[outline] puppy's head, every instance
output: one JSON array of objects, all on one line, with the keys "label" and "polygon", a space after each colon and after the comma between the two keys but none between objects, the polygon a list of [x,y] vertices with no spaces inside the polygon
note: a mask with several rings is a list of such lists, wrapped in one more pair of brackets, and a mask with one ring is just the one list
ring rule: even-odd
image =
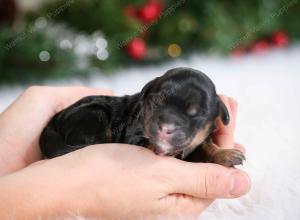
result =
[{"label": "puppy's head", "polygon": [[154,146],[154,150],[157,154],[175,156],[181,154],[183,157],[192,151],[207,138],[207,137],[215,128],[215,121],[219,116],[224,124],[229,124],[229,115],[225,106],[216,93],[214,84],[206,75],[196,70],[188,68],[176,68],[170,70],[164,75],[153,80],[144,87],[141,93],[142,97],[144,120],[144,130],[146,136]]}]

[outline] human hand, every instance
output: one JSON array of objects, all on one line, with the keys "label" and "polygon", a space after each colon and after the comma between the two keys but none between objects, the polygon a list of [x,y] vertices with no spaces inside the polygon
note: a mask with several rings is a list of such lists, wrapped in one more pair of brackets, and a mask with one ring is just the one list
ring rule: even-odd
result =
[{"label": "human hand", "polygon": [[51,118],[58,112],[85,96],[92,95],[112,95],[112,91],[105,89],[91,89],[83,87],[47,87],[33,86],[28,89],[11,105],[0,115],[0,176],[20,169],[42,158],[38,142],[41,132]]},{"label": "human hand", "polygon": [[[243,172],[236,169],[224,167],[216,164],[190,163],[170,157],[157,156],[147,149],[136,146],[117,144],[107,144],[90,146],[56,158],[32,165],[18,172],[0,178],[0,193],[3,199],[0,203],[0,216],[10,216],[10,219],[33,219],[38,215],[46,219],[57,219],[78,216],[93,219],[194,219],[216,198],[233,198],[241,196],[249,190],[250,184],[247,175]],[[9,211],[14,207],[14,213]],[[18,206],[12,206],[15,202]]]},{"label": "human hand", "polygon": [[[168,218],[173,219],[177,217],[194,218],[200,213],[216,198],[233,198],[243,195],[249,190],[250,184],[247,175],[241,171],[212,164],[194,164],[178,160],[174,158],[157,156],[148,150],[140,147],[116,144],[90,146],[61,157],[35,164],[16,173],[3,177],[0,182],[2,191],[0,193],[6,200],[2,207],[10,203],[10,198],[17,202],[20,216],[13,216],[20,219],[35,217],[37,213],[49,217],[53,217],[79,214],[88,217],[108,219],[132,219],[149,217],[151,219],[160,217],[164,219]],[[12,131],[16,131],[21,134],[19,140],[9,139],[10,135],[5,140],[10,140],[13,146],[18,146],[16,158],[26,158],[26,153],[35,152],[35,156],[26,162],[28,163],[39,160],[41,156],[38,150],[38,138],[43,128],[51,117],[57,112],[74,102],[79,98],[97,92],[85,89],[61,88],[57,90],[52,88],[46,88],[47,92],[42,92],[43,88],[32,88],[24,94],[1,116],[2,123],[8,123],[8,128],[2,127],[1,138]],[[221,136],[216,135],[216,140],[228,143],[227,147],[232,145],[229,140],[233,140],[232,135],[234,126],[230,125],[220,129]],[[32,129],[22,129],[25,123],[32,125]],[[12,206],[0,209],[8,212]],[[16,200],[16,195],[23,195],[27,196],[19,196],[19,201]],[[221,129],[227,129],[225,136]],[[231,118],[235,118],[235,114],[231,114]],[[11,118],[13,122],[5,117]],[[33,108],[37,104],[37,109]],[[10,193],[14,197],[9,197]]]}]

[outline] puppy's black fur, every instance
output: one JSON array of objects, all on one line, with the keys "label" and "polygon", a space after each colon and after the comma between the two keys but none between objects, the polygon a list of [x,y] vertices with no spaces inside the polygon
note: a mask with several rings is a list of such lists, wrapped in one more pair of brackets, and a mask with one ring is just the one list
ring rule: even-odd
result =
[{"label": "puppy's black fur", "polygon": [[191,161],[213,162],[228,166],[232,166],[243,163],[244,157],[241,152],[234,150],[222,150],[213,144],[210,135],[216,128],[215,122],[219,117],[225,125],[229,123],[229,115],[225,106],[216,93],[214,84],[206,75],[196,70],[188,68],[176,68],[168,71],[162,76],[151,81],[143,88],[141,92],[131,96],[116,97],[104,96],[90,96],[82,99],[55,115],[43,132],[40,139],[40,144],[42,152],[46,157],[51,158],[62,155],[89,145],[107,143],[124,143],[138,145],[149,148],[159,155],[168,155]]}]

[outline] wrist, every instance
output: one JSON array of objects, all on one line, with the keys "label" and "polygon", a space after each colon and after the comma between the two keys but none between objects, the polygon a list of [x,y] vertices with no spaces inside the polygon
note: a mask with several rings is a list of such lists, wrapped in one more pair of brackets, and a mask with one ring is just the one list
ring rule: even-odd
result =
[{"label": "wrist", "polygon": [[[88,217],[89,210],[86,204],[85,205],[87,195],[83,193],[80,193],[81,188],[80,183],[77,183],[77,178],[73,180],[72,176],[64,171],[68,171],[62,167],[52,166],[56,163],[51,163],[45,162],[45,163],[32,166],[15,173],[0,178],[0,193],[1,197],[0,206],[0,216],[5,216],[1,219],[34,219],[38,217],[47,219],[77,216],[79,215]],[[83,197],[79,197],[80,194]]]}]

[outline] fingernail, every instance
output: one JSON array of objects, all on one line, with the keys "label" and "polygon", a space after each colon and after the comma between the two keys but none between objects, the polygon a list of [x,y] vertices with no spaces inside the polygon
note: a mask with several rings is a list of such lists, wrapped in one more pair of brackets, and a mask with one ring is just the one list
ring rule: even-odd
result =
[{"label": "fingernail", "polygon": [[230,194],[233,196],[241,196],[245,194],[249,191],[250,187],[250,179],[247,175],[240,172],[234,172],[231,174],[232,182],[232,187],[230,191]]}]

